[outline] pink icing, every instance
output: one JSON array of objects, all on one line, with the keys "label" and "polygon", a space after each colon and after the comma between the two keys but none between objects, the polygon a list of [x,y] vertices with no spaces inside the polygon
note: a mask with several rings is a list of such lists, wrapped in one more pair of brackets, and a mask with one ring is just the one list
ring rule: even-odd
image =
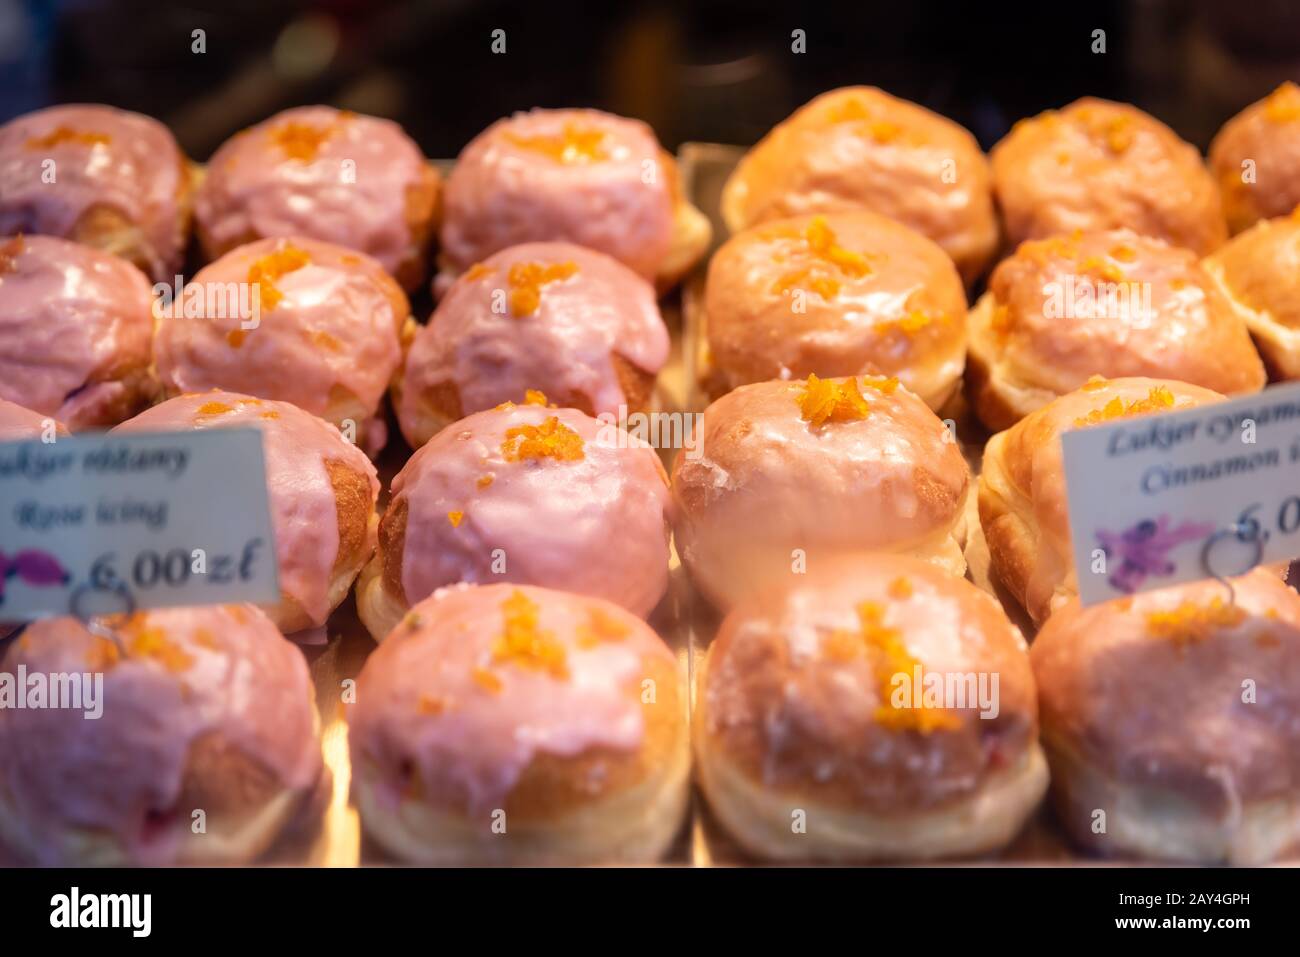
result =
[{"label": "pink icing", "polygon": [[[181,266],[186,239],[178,200],[185,190],[185,160],[167,127],[149,117],[100,105],[64,105],[41,110],[16,118],[0,128],[0,235],[21,232],[70,236],[82,215],[97,205],[115,209],[142,231],[153,256],[149,272],[156,281],[169,280]],[[34,142],[60,133],[89,134],[92,139],[63,138],[46,144]],[[54,160],[55,182],[45,182],[45,160]],[[106,142],[95,142],[92,137],[108,137]]]},{"label": "pink icing", "polygon": [[153,318],[151,286],[145,276],[127,261],[82,245],[47,236],[27,236],[6,241],[7,254],[0,265],[0,396],[66,422],[73,429],[101,424],[103,407],[120,397],[125,387],[110,378],[91,384],[90,380],[126,366],[143,369],[149,365]]},{"label": "pink icing", "polygon": [[[405,417],[423,391],[442,382],[456,385],[464,414],[487,409],[505,401],[522,401],[526,389],[537,389],[554,396],[584,395],[590,399],[593,412],[616,414],[626,401],[610,356],[614,352],[645,372],[656,373],[667,360],[670,343],[651,285],[617,261],[601,253],[567,243],[554,242],[519,245],[491,256],[477,269],[460,277],[416,336],[407,357],[403,409],[398,412]],[[540,286],[540,304],[532,314],[517,315],[510,302],[510,267],[522,263],[577,266],[576,274]]]},{"label": "pink icing", "polygon": [[[641,615],[649,614],[666,590],[669,554],[666,522],[671,506],[665,475],[656,453],[649,445],[578,411],[519,405],[477,413],[443,430],[413,456],[392,482],[392,497],[405,496],[408,510],[401,580],[408,603],[415,603],[446,584],[458,582],[522,582],[605,598]],[[501,450],[507,429],[538,424],[553,416],[583,439],[583,459],[570,461],[547,458],[508,461]],[[493,572],[494,551],[504,550],[505,574]],[[464,513],[457,528],[448,517],[451,511]],[[480,478],[493,477],[487,487],[479,487]]]},{"label": "pink icing", "polygon": [[[49,619],[31,625],[6,654],[2,669],[14,674],[24,664],[28,674],[103,672],[102,717],[87,721],[83,711],[68,708],[0,709],[0,775],[18,816],[47,857],[40,864],[59,864],[52,839],[69,827],[104,829],[115,835],[138,864],[168,863],[176,853],[181,826],[188,830],[191,809],[177,806],[189,748],[201,735],[216,731],[242,753],[266,766],[286,788],[307,789],[318,779],[323,763],[314,724],[313,692],[305,659],[258,609],[248,605],[157,610],[123,625],[129,655],[107,665],[103,658],[105,643],[72,618]],[[156,630],[189,661],[179,670],[171,670],[160,658],[131,652],[130,632],[136,626]],[[166,827],[148,817],[161,814]]]},{"label": "pink icing", "polygon": [[[540,754],[571,757],[600,746],[626,752],[639,748],[645,733],[637,686],[645,675],[644,658],[657,657],[675,666],[671,653],[650,627],[609,603],[542,588],[488,585],[446,588],[416,606],[404,625],[369,657],[358,679],[356,704],[349,715],[349,736],[355,767],[363,754],[381,768],[380,792],[395,808],[401,798],[397,786],[403,767],[413,763],[426,787],[465,795],[468,813],[485,816],[504,801],[524,770]],[[494,662],[494,647],[505,626],[503,603],[520,590],[538,606],[538,627],[564,646],[567,678],[511,662]],[[594,606],[627,629],[621,638],[586,646],[577,639]],[[475,676],[477,669],[487,670],[501,681],[498,694],[484,687]],[[440,705],[440,713],[430,714],[429,702]]]},{"label": "pink icing", "polygon": [[[301,238],[271,239],[240,246],[198,272],[190,285],[204,290],[203,317],[166,316],[159,322],[153,343],[161,382],[172,392],[200,392],[215,388],[240,391],[290,403],[329,419],[336,386],[355,396],[370,414],[377,409],[401,357],[399,330],[408,316],[404,295],[376,261],[343,247]],[[264,257],[286,249],[305,251],[311,262],[277,277],[272,285],[283,297],[269,308],[264,293],[261,298],[260,321],[256,328],[241,330],[247,321],[230,309],[206,308],[207,299],[219,300],[221,289],[241,288],[250,303],[249,270]]]},{"label": "pink icing", "polygon": [[[351,247],[372,256],[392,274],[409,255],[413,237],[407,218],[407,189],[419,185],[426,174],[426,159],[395,122],[343,112],[326,106],[310,106],[287,110],[233,137],[220,147],[209,163],[207,176],[196,196],[195,212],[201,226],[217,247],[224,247],[252,234],[263,237],[303,236]],[[328,131],[311,158],[293,158],[278,142],[275,135],[291,123]]]},{"label": "pink icing", "polygon": [[[671,247],[673,202],[659,146],[651,128],[640,122],[593,110],[534,110],[497,121],[465,147],[446,183],[441,246],[449,267],[460,271],[502,249],[528,241],[566,240],[610,254],[643,276],[651,278]],[[566,126],[581,133],[600,133],[600,157],[588,162],[566,162],[517,141],[564,137]]]},{"label": "pink icing", "polygon": [[[15,441],[39,438],[49,417],[0,398],[0,441]],[[59,427],[58,430],[61,435],[65,430]]]},{"label": "pink icing", "polygon": [[328,591],[338,553],[339,535],[335,496],[325,464],[327,460],[338,460],[369,477],[373,499],[378,497],[379,484],[375,468],[368,458],[328,423],[289,404],[222,392],[176,397],[146,411],[117,427],[114,431],[137,432],[255,426],[263,431],[268,490],[281,590],[296,599],[317,624],[324,624],[330,610]]}]

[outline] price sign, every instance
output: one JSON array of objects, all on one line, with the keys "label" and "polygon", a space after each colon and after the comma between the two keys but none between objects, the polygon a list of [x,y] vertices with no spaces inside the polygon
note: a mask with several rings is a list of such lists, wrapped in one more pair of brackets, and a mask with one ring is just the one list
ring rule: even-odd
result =
[{"label": "price sign", "polygon": [[255,429],[222,429],[195,432],[75,435],[0,444],[0,621],[17,622],[52,615],[92,615],[164,606],[276,601],[279,597],[278,572],[267,495],[261,433]]},{"label": "price sign", "polygon": [[1239,575],[1257,564],[1288,560],[1300,554],[1300,385],[1287,385],[1237,399],[1181,411],[1118,420],[1102,425],[1069,431],[1062,435],[1074,559],[1081,601],[1086,605],[1191,580]]}]

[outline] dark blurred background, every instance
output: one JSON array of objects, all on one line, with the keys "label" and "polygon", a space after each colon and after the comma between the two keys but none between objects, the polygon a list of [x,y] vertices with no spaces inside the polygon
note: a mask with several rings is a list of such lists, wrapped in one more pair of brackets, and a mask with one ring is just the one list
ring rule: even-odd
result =
[{"label": "dark blurred background", "polygon": [[[1136,0],[1129,2],[954,3],[913,0],[826,5],[725,1],[600,3],[553,0],[525,3],[460,0],[178,0],[0,0],[0,121],[51,102],[102,101],[164,119],[193,158],[204,159],[230,134],[290,105],[323,102],[397,119],[433,158],[453,156],[472,136],[500,115],[534,106],[595,106],[648,120],[671,149],[687,139],[748,144],[817,92],[851,83],[874,84],[945,114],[971,129],[987,148],[1017,119],[1089,93],[1133,102],[1164,120],[1203,148],[1223,120],[1284,80],[1300,78],[1300,3],[1293,0]],[[793,30],[805,31],[806,53],[791,52]],[[494,30],[504,30],[505,54],[491,52]],[[1104,30],[1106,53],[1093,53],[1094,30]],[[205,52],[196,52],[196,31],[201,31]]]}]

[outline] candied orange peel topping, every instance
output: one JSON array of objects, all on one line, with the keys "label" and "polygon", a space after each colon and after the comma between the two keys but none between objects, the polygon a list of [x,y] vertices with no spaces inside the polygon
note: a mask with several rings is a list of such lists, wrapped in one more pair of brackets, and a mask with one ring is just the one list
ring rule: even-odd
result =
[{"label": "candied orange peel topping", "polygon": [[808,266],[785,273],[771,286],[775,294],[785,294],[796,288],[807,288],[828,301],[839,293],[842,277],[863,278],[872,272],[866,255],[849,250],[838,244],[837,237],[823,216],[815,216],[800,237],[814,257],[814,262]]},{"label": "candied orange peel topping", "polygon": [[233,407],[225,403],[216,401],[210,401],[201,405],[197,410],[197,414],[204,416],[219,415],[234,411]]},{"label": "candied orange peel topping", "polygon": [[815,427],[819,427],[828,422],[850,421],[864,419],[869,413],[869,406],[861,391],[856,378],[851,377],[841,382],[820,378],[811,374],[800,387],[802,391],[798,400],[801,417]]},{"label": "candied orange peel topping", "polygon": [[1081,388],[1082,391],[1089,392],[1094,392],[1105,388],[1108,384],[1109,380],[1101,375],[1094,374],[1087,380]]},{"label": "candied orange peel topping", "polygon": [[336,120],[326,125],[318,125],[291,120],[275,127],[269,133],[269,138],[288,158],[305,162],[314,161],[325,143],[338,133],[343,122],[349,120],[353,114],[341,112]]},{"label": "candied orange peel topping", "polygon": [[588,621],[577,629],[577,641],[580,647],[585,648],[595,647],[604,642],[621,641],[630,634],[630,630],[625,623],[602,608],[591,606],[588,610]]},{"label": "candied orange peel topping", "polygon": [[603,161],[610,157],[604,144],[605,132],[573,123],[566,123],[560,136],[543,134],[531,136],[510,132],[505,133],[505,138],[517,147],[544,155],[556,162],[566,165],[582,165]]},{"label": "candied orange peel topping", "polygon": [[1126,263],[1132,263],[1136,261],[1137,257],[1137,251],[1132,247],[1124,244],[1120,244],[1113,247],[1109,250],[1109,256],[1119,262]]},{"label": "candied orange peel topping", "polygon": [[464,516],[464,511],[454,510],[456,511],[449,511],[447,514],[449,522],[453,528],[458,528],[463,520]]},{"label": "candied orange peel topping", "polygon": [[890,597],[899,600],[905,600],[911,597],[913,593],[913,588],[910,579],[904,576],[901,576],[891,581],[888,587],[888,593]]},{"label": "candied orange peel topping", "polygon": [[480,667],[475,667],[471,672],[472,679],[482,688],[492,694],[499,694],[504,687],[503,683],[499,677],[487,669]]},{"label": "candied orange peel topping", "polygon": [[284,297],[274,284],[282,276],[300,269],[310,264],[310,256],[304,251],[291,245],[285,246],[258,259],[250,266],[247,281],[258,287],[260,304],[268,310],[273,310]]},{"label": "candied orange peel topping", "polygon": [[1265,102],[1265,115],[1269,121],[1277,123],[1289,122],[1300,120],[1300,86],[1290,80],[1281,85],[1269,95]]},{"label": "candied orange peel topping", "polygon": [[1246,611],[1238,606],[1225,602],[1222,597],[1216,597],[1206,604],[1184,601],[1171,610],[1150,612],[1147,616],[1148,629],[1154,637],[1171,640],[1181,647],[1202,641],[1211,636],[1217,629],[1234,627],[1242,623],[1247,617]]},{"label": "candied orange peel topping", "polygon": [[540,391],[528,388],[525,392],[524,404],[545,407],[549,404],[546,394]]},{"label": "candied orange peel topping", "polygon": [[540,607],[521,590],[516,589],[501,605],[504,618],[504,630],[493,645],[493,662],[498,663],[507,662],[530,669],[545,671],[555,678],[564,679],[569,676],[566,648],[556,638],[553,632],[540,628],[539,619]]},{"label": "candied orange peel topping", "polygon": [[1099,256],[1089,256],[1083,260],[1081,267],[1082,271],[1095,273],[1108,282],[1121,282],[1125,280],[1125,274],[1113,263]]},{"label": "candied orange peel topping", "polygon": [[419,714],[430,716],[436,716],[445,712],[448,708],[448,702],[446,698],[426,694],[421,696],[417,703],[417,710]]},{"label": "candied orange peel topping", "polygon": [[1173,394],[1166,385],[1151,387],[1146,397],[1125,403],[1122,397],[1116,396],[1099,409],[1094,409],[1085,416],[1076,418],[1074,424],[1078,426],[1089,426],[1133,416],[1161,412],[1173,408],[1176,400]]},{"label": "candied orange peel topping", "polygon": [[918,694],[914,696],[914,707],[898,708],[891,705],[893,677],[897,674],[912,676],[919,661],[908,652],[900,630],[883,623],[885,609],[878,601],[863,601],[856,608],[859,624],[857,632],[837,630],[829,635],[824,646],[827,653],[841,660],[857,656],[856,648],[865,648],[873,657],[881,703],[876,707],[875,718],[885,728],[897,731],[914,730],[926,735],[936,730],[957,728],[960,724],[958,717],[941,708],[927,707],[920,702]]},{"label": "candied orange peel topping", "polygon": [[578,433],[564,424],[555,416],[550,416],[540,426],[526,425],[512,427],[506,431],[500,450],[508,462],[526,459],[553,458],[560,461],[575,461],[585,458],[584,442]]},{"label": "candied orange peel topping", "polygon": [[517,262],[510,267],[507,278],[510,289],[509,300],[511,310],[516,317],[533,315],[540,307],[543,286],[569,279],[579,271],[576,262],[568,261],[559,263]]},{"label": "candied orange peel topping", "polygon": [[490,275],[495,271],[493,267],[483,263],[475,263],[464,273],[464,279],[468,282],[476,281]]},{"label": "candied orange peel topping", "polygon": [[[104,622],[117,633],[128,656],[154,659],[171,672],[181,672],[190,668],[195,660],[180,645],[168,638],[161,627],[149,624],[148,616],[143,612],[135,612],[128,615],[117,615],[105,616]],[[96,647],[103,662],[111,665],[119,660],[121,654],[113,643],[104,639],[106,647]]]},{"label": "candied orange peel topping", "polygon": [[232,348],[237,349],[241,347],[247,337],[247,330],[240,328],[229,330],[226,337],[228,343]]},{"label": "candied orange peel topping", "polygon": [[1089,108],[1076,111],[1075,115],[1083,124],[1091,136],[1102,139],[1109,150],[1115,154],[1123,153],[1132,145],[1135,135],[1135,125],[1132,117],[1124,114],[1105,114]]},{"label": "candied orange peel topping", "polygon": [[494,480],[494,475],[490,474],[486,474],[476,479],[476,485],[479,490],[485,489],[493,484]]},{"label": "candied orange peel topping", "polygon": [[47,149],[68,143],[87,146],[107,145],[110,141],[110,137],[106,134],[76,130],[65,125],[61,125],[42,136],[29,138],[25,145],[31,149]]}]

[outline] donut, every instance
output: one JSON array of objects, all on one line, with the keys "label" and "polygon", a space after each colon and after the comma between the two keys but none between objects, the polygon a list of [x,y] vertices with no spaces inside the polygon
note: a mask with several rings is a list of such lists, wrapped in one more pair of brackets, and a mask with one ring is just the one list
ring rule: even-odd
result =
[{"label": "donut", "polygon": [[747,853],[764,860],[837,862],[933,859],[986,853],[1004,846],[1017,834],[1047,789],[1047,767],[1037,740],[1035,686],[1024,641],[993,598],[930,563],[905,555],[861,555],[736,605],[724,620],[697,673],[693,734],[698,780],[716,819]]},{"label": "donut", "polygon": [[200,270],[156,327],[154,347],[158,373],[167,395],[223,389],[289,402],[336,425],[370,452],[378,451],[387,437],[380,407],[391,380],[401,363],[403,338],[414,331],[408,300],[398,285],[374,259],[343,247],[299,237],[261,240],[237,248]]},{"label": "donut", "polygon": [[382,640],[413,605],[447,584],[512,582],[564,589],[609,600],[643,617],[649,614],[663,597],[668,584],[670,495],[665,471],[655,451],[642,440],[576,410],[546,407],[545,396],[531,392],[528,404],[507,404],[472,415],[439,433],[413,456],[393,480],[390,499],[378,529],[378,550],[357,584],[358,613],[376,640]]},{"label": "donut", "polygon": [[217,259],[236,247],[264,238],[299,236],[345,246],[372,257],[410,292],[424,279],[441,179],[413,141],[392,121],[322,106],[308,106],[286,110],[233,136],[213,154],[195,198],[196,231],[207,259]]},{"label": "donut", "polygon": [[506,248],[528,242],[564,240],[606,253],[663,289],[677,283],[706,252],[712,234],[708,219],[682,197],[675,160],[660,146],[653,131],[642,122],[591,109],[533,109],[497,121],[463,148],[446,182],[439,259],[445,271],[456,275]]},{"label": "donut", "polygon": [[153,407],[114,429],[115,433],[202,430],[217,428],[258,428],[262,433],[270,513],[279,570],[280,601],[263,609],[285,634],[323,626],[330,613],[345,599],[357,575],[374,551],[377,521],[375,511],[380,486],[373,463],[330,424],[290,404],[225,392],[213,392],[176,397]]},{"label": "donut", "polygon": [[965,358],[966,301],[961,279],[942,248],[910,228],[868,211],[809,215],[761,225],[733,236],[711,259],[704,301],[704,327],[707,343],[706,386],[717,395],[739,385],[779,378],[833,377],[866,374],[894,376],[936,410],[952,394],[961,377]]},{"label": "donut", "polygon": [[60,436],[68,436],[68,431],[63,424],[54,419],[4,399],[0,399],[0,441],[16,441],[42,438],[45,434],[51,437],[49,441],[54,441]]},{"label": "donut", "polygon": [[1089,97],[1075,101],[1062,109],[1019,121],[991,153],[994,188],[1008,239],[1013,245],[1079,229],[1087,231],[1128,228],[1204,255],[1225,241],[1227,233],[1219,192],[1198,151],[1161,122],[1132,106]]},{"label": "donut", "polygon": [[770,132],[741,159],[725,185],[721,201],[722,217],[733,234],[763,222],[807,214],[866,209],[908,226],[940,245],[969,285],[982,274],[997,250],[999,235],[988,164],[974,137],[961,126],[922,107],[871,87],[856,86],[834,90],[815,97]]},{"label": "donut", "polygon": [[35,676],[52,702],[58,675],[61,696],[78,707],[0,707],[0,840],[23,859],[46,866],[206,865],[247,864],[264,854],[288,825],[307,811],[324,780],[313,691],[304,657],[255,606],[231,605],[156,610],[96,619],[96,634],[72,617],[35,622],[7,649],[0,671],[21,694],[31,695]]},{"label": "donut", "polygon": [[1224,396],[1205,388],[1171,380],[1137,377],[1108,380],[1097,376],[1074,391],[1061,396],[991,438],[985,447],[978,485],[978,509],[981,526],[988,545],[992,575],[1023,606],[1035,624],[1041,624],[1056,607],[1079,590],[1072,555],[1061,434],[1072,429],[1113,422],[1120,419],[1188,409],[1224,400]]},{"label": "donut", "polygon": [[1192,252],[1128,230],[1107,230],[1026,241],[993,271],[988,289],[971,312],[968,389],[979,418],[992,430],[1002,430],[1061,395],[1079,389],[1095,374],[1110,378],[1143,376],[1173,378],[1229,395],[1259,391],[1267,377],[1244,322]]},{"label": "donut", "polygon": [[1251,331],[1270,374],[1276,379],[1291,380],[1300,378],[1300,209],[1290,216],[1261,221],[1235,237],[1203,261],[1203,267]]},{"label": "donut", "polygon": [[672,478],[675,547],[699,592],[724,612],[749,594],[781,586],[793,576],[842,555],[870,551],[912,554],[932,561],[958,577],[964,574],[964,508],[971,481],[969,469],[948,429],[922,401],[893,380],[868,377],[823,379],[811,376],[805,381],[772,381],[741,386],[707,407],[692,449],[683,449],[676,458]]},{"label": "donut", "polygon": [[28,113],[0,126],[0,235],[37,233],[66,238],[126,258],[157,282],[171,282],[181,267],[188,238],[193,182],[191,167],[167,127],[150,117],[101,105],[60,105]]},{"label": "donut", "polygon": [[53,237],[19,235],[0,240],[0,397],[66,423],[73,430],[106,427],[124,420],[149,404],[159,390],[152,368],[153,293],[148,279],[130,262],[88,246]]},{"label": "donut", "polygon": [[1233,235],[1243,231],[1258,221],[1285,215],[1300,204],[1300,86],[1288,80],[1262,100],[1252,104],[1226,122],[1211,143],[1209,154],[1210,166],[1220,186],[1228,226]]},{"label": "donut", "polygon": [[497,584],[446,588],[419,602],[363,665],[348,718],[353,792],[365,832],[393,857],[425,864],[537,864],[648,863],[661,857],[680,829],[689,792],[689,744],[684,683],[675,656],[646,624],[620,607],[599,599],[529,586]]},{"label": "donut", "polygon": [[529,388],[544,392],[563,407],[621,418],[648,409],[657,373],[667,361],[671,343],[651,284],[608,255],[563,242],[526,243],[497,253],[460,275],[439,303],[429,322],[415,333],[393,395],[401,429],[408,442],[417,448],[448,423],[507,401],[521,401]]},{"label": "donut", "polygon": [[1300,850],[1300,597],[1269,571],[1258,569],[1231,581],[1231,594],[1220,582],[1209,580],[1152,591],[1082,609],[1076,597],[1055,613],[1034,641],[1030,656],[1039,688],[1043,741],[1051,771],[1053,801],[1063,828],[1080,847],[1108,856],[1209,864],[1262,865]]}]

